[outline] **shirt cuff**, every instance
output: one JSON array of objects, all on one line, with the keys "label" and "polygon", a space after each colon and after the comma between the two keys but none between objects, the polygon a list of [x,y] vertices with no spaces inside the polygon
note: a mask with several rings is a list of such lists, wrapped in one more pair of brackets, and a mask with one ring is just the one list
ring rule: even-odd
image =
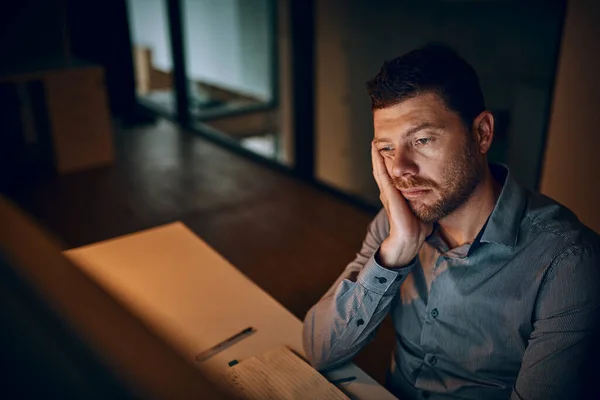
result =
[{"label": "shirt cuff", "polygon": [[391,293],[396,291],[402,282],[413,268],[417,261],[417,256],[406,266],[399,268],[390,269],[383,267],[376,262],[375,257],[379,250],[378,250],[370,258],[362,269],[357,278],[357,282],[367,289],[381,295]]}]

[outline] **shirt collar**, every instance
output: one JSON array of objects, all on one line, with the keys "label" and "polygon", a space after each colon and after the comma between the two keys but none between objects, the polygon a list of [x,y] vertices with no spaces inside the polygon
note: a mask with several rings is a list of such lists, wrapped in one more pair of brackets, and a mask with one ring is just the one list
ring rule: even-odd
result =
[{"label": "shirt collar", "polygon": [[516,245],[522,218],[526,203],[526,195],[525,191],[511,176],[509,168],[505,164],[490,163],[490,170],[493,176],[498,182],[503,183],[503,188],[492,212],[484,228],[483,234],[481,235],[480,242],[485,243],[493,243],[506,245],[512,247]]}]

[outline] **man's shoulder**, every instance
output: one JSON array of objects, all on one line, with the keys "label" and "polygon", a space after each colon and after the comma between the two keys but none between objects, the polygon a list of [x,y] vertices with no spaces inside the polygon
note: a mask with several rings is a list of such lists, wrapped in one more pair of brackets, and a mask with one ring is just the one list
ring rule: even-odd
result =
[{"label": "man's shoulder", "polygon": [[571,248],[600,247],[600,236],[582,222],[579,219],[571,210],[557,201],[545,195],[538,192],[527,190],[527,204],[521,227],[528,232],[530,237],[534,239],[545,241],[556,250],[564,250]]},{"label": "man's shoulder", "polygon": [[387,214],[386,209],[382,207],[377,213],[373,219],[371,223],[372,225],[385,226],[389,225],[388,215]]},{"label": "man's shoulder", "polygon": [[381,208],[375,216],[369,225],[369,233],[377,237],[381,240],[385,239],[389,233],[390,226],[387,214],[385,208]]}]

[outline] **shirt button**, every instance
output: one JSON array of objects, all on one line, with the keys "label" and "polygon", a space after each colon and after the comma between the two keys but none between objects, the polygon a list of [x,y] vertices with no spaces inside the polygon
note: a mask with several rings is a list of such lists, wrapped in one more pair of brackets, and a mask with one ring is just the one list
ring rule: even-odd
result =
[{"label": "shirt button", "polygon": [[430,313],[430,314],[434,319],[438,317],[439,313],[437,309],[438,308],[434,308]]},{"label": "shirt button", "polygon": [[387,282],[387,279],[384,277],[376,277],[376,279],[380,282],[378,283],[383,284]]},{"label": "shirt button", "polygon": [[360,326],[364,324],[364,320],[362,319],[358,319],[356,323],[358,327],[359,326]]},{"label": "shirt button", "polygon": [[437,360],[437,357],[433,356],[432,355],[429,359],[429,362],[432,366],[436,364]]}]

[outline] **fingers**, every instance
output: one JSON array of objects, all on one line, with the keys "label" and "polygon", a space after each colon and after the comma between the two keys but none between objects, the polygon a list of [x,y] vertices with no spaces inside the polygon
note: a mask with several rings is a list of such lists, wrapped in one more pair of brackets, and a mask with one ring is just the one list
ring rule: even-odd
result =
[{"label": "fingers", "polygon": [[375,144],[372,142],[371,148],[373,168],[373,174],[374,176],[380,191],[380,198],[384,206],[389,212],[394,213],[394,211],[411,212],[409,209],[405,199],[395,185],[393,180],[387,170],[383,157],[377,149]]},{"label": "fingers", "polygon": [[371,146],[371,152],[372,166],[372,170],[373,176],[379,188],[381,194],[381,192],[382,188],[380,182],[379,183],[378,169],[378,164],[377,166],[378,161],[377,157],[380,156],[378,153],[374,143],[372,141]]},{"label": "fingers", "polygon": [[379,197],[381,202],[385,209],[388,214],[389,219],[388,201],[382,181],[380,175],[381,163],[383,162],[382,158],[377,149],[374,143],[372,141],[371,146],[371,154],[373,169],[373,175],[377,184],[380,193]]},{"label": "fingers", "polygon": [[373,168],[373,174],[380,191],[382,194],[387,191],[388,187],[390,183],[390,178],[386,168],[383,158],[377,149],[373,142],[371,145],[371,152]]}]

